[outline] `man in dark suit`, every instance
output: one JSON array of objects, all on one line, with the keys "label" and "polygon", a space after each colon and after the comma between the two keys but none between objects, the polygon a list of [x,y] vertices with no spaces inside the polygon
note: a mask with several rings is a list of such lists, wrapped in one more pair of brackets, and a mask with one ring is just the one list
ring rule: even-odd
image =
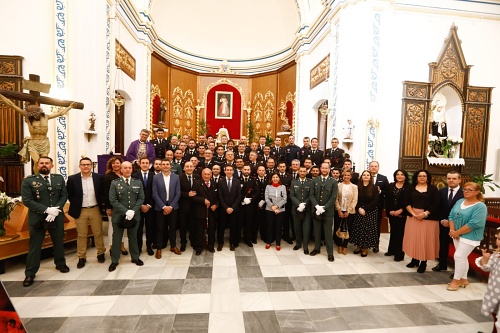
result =
[{"label": "man in dark suit", "polygon": [[152,189],[153,179],[155,172],[150,170],[150,165],[149,160],[145,158],[140,158],[139,165],[141,170],[133,174],[132,177],[143,182],[143,185],[145,197],[140,209],[140,220],[137,235],[137,240],[139,251],[141,254],[143,243],[143,233],[144,225],[146,228],[146,247],[148,255],[152,256],[154,253],[151,246],[155,243],[154,207],[154,200],[152,196]]},{"label": "man in dark suit", "polygon": [[[252,240],[257,237],[253,235],[252,236],[253,224],[257,222],[254,219],[254,215],[257,205],[257,200],[259,193],[259,189],[257,181],[251,177],[251,170],[249,165],[245,165],[243,168],[243,175],[240,179],[241,185],[241,204],[239,212],[239,220],[238,226],[243,227],[244,235],[244,241],[247,246],[253,247]],[[237,231],[238,236],[241,234],[241,230]]]},{"label": "man in dark suit", "polygon": [[291,166],[292,160],[297,159],[298,159],[298,152],[300,149],[300,147],[294,144],[294,137],[295,136],[291,135],[288,138],[288,143],[285,147],[285,161],[287,164],[287,166]]},{"label": "man in dark suit", "polygon": [[[278,164],[278,174],[281,180],[281,184],[285,186],[287,193],[287,201],[285,205],[284,219],[283,224],[282,235],[282,239],[289,244],[293,244],[295,233],[293,226],[291,211],[292,202],[290,196],[290,188],[292,179],[292,175],[286,173],[286,162],[282,162]],[[292,236],[289,235],[291,230]]]},{"label": "man in dark suit", "polygon": [[285,150],[282,146],[281,148],[281,139],[280,137],[276,137],[274,141],[274,146],[271,151],[271,155],[275,158],[276,162],[277,163],[281,162],[285,162]]},{"label": "man in dark suit", "polygon": [[331,162],[331,167],[342,169],[344,161],[344,155],[345,151],[343,149],[339,148],[338,149],[339,140],[336,138],[332,138],[331,143],[332,147],[327,149],[326,149],[325,153],[324,158],[329,158]]},{"label": "man in dark suit", "polygon": [[192,196],[195,221],[195,234],[193,235],[194,241],[195,254],[200,255],[205,245],[205,229],[208,235],[208,242],[206,247],[209,252],[214,253],[216,214],[218,205],[217,184],[211,179],[212,175],[212,171],[208,168],[205,168],[202,172],[201,179],[194,181],[193,190],[196,194],[193,198]]},{"label": "man in dark suit", "polygon": [[200,179],[200,176],[194,173],[194,165],[190,162],[186,162],[184,165],[184,172],[179,176],[181,196],[179,202],[179,212],[180,236],[181,244],[180,251],[183,252],[186,250],[187,238],[187,233],[189,230],[189,240],[194,249],[195,224],[193,219],[194,215],[192,198],[197,194],[193,189],[194,180]]},{"label": "man in dark suit", "polygon": [[309,254],[308,246],[311,232],[311,210],[310,196],[312,188],[312,180],[305,177],[307,172],[305,167],[299,167],[299,177],[291,182],[290,195],[292,203],[292,213],[296,238],[296,244],[292,250],[299,250],[302,246],[305,255]]},{"label": "man in dark suit", "polygon": [[144,201],[144,197],[143,183],[139,180],[132,178],[132,164],[126,161],[121,164],[121,169],[122,177],[112,181],[109,193],[109,199],[113,209],[112,217],[113,225],[113,233],[111,257],[112,261],[108,269],[111,272],[115,270],[119,262],[121,251],[121,247],[124,230],[119,224],[123,217],[127,220],[135,220],[135,224],[131,227],[127,228],[127,232],[129,240],[130,251],[132,262],[139,266],[145,265],[139,257],[139,250],[137,242],[137,233],[140,216],[140,208]]},{"label": "man in dark suit", "polygon": [[333,240],[332,233],[333,221],[335,213],[335,202],[338,190],[338,183],[329,175],[330,171],[329,165],[327,163],[323,163],[320,168],[320,176],[313,179],[312,188],[310,198],[313,217],[313,226],[315,241],[315,246],[313,251],[309,255],[314,256],[320,253],[321,241],[321,229],[323,229],[325,234],[325,239],[328,258],[330,262],[334,262],[333,249]]},{"label": "man in dark suit", "polygon": [[[78,235],[77,240],[77,255],[79,260],[76,268],[84,268],[86,261],[87,237],[89,224],[91,227],[97,252],[97,261],[102,264],[105,260],[105,248],[103,239],[101,207],[103,203],[102,195],[103,176],[97,173],[92,172],[93,165],[90,158],[85,157],[80,160],[79,165],[81,172],[68,177],[67,185],[68,199],[70,203],[68,214],[74,218]],[[148,158],[143,158],[150,164]]]},{"label": "man in dark suit", "polygon": [[49,157],[40,157],[37,164],[39,174],[28,176],[22,181],[21,188],[21,193],[23,204],[29,209],[28,214],[29,236],[30,234],[28,255],[26,260],[25,277],[22,286],[27,287],[33,284],[35,276],[40,266],[41,249],[46,233],[48,229],[53,245],[54,253],[54,261],[57,270],[63,273],[69,272],[64,255],[64,245],[63,241],[64,233],[64,214],[61,213],[68,197],[64,179],[61,175],[49,173],[53,166],[53,160]]},{"label": "man in dark suit", "polygon": [[[385,202],[385,196],[389,188],[389,183],[387,177],[378,173],[379,169],[379,164],[376,160],[369,163],[369,170],[373,180],[375,186],[378,187],[379,192],[378,213],[377,219],[378,219],[377,229],[378,233],[378,243],[380,240],[380,228],[382,216],[382,212],[384,208]],[[378,246],[372,249],[374,253],[379,253],[379,248]]]},{"label": "man in dark suit", "polygon": [[258,230],[260,230],[261,240],[267,241],[266,234],[267,230],[266,221],[266,217],[265,213],[266,209],[265,202],[265,189],[268,184],[268,180],[264,166],[259,166],[257,169],[257,175],[255,178],[258,185],[259,190],[259,194],[256,201],[257,205],[257,209],[255,215],[256,223],[253,224],[252,233],[252,243],[255,244],[257,243],[257,236]]},{"label": "man in dark suit", "polygon": [[323,157],[324,153],[323,151],[319,149],[319,143],[317,138],[312,138],[311,140],[310,157],[313,163],[313,165],[317,165],[320,166],[323,161]]},{"label": "man in dark suit", "polygon": [[164,159],[162,162],[162,173],[154,176],[153,183],[153,197],[155,201],[156,233],[156,242],[157,250],[155,256],[159,260],[162,256],[162,246],[168,242],[163,239],[164,232],[164,228],[168,228],[168,232],[170,243],[170,251],[180,256],[181,252],[176,246],[176,234],[177,212],[179,208],[179,201],[181,194],[179,176],[172,172],[171,171],[171,161]]},{"label": "man in dark suit", "polygon": [[239,180],[235,177],[233,177],[234,171],[233,166],[227,165],[224,170],[225,174],[225,177],[220,179],[217,187],[219,203],[222,210],[222,221],[218,221],[217,232],[218,247],[217,250],[221,251],[223,246],[224,240],[223,241],[225,225],[229,225],[230,229],[230,250],[233,251],[238,247],[241,235],[236,234],[238,230],[242,230],[238,226],[238,219],[237,214],[241,200],[241,185]]},{"label": "man in dark suit", "polygon": [[450,171],[447,175],[447,187],[439,189],[440,202],[439,207],[438,216],[440,223],[439,227],[440,231],[439,238],[440,247],[439,252],[439,261],[437,265],[431,269],[434,271],[447,271],[447,262],[450,240],[449,231],[450,233],[448,217],[451,210],[458,200],[464,197],[462,189],[460,186],[461,180],[461,174],[456,171]]},{"label": "man in dark suit", "polygon": [[311,158],[311,154],[310,149],[311,151],[310,138],[308,137],[304,137],[303,140],[303,147],[299,149],[297,153],[297,157],[301,162],[302,166],[304,163],[305,159],[309,159]]},{"label": "man in dark suit", "polygon": [[164,139],[164,131],[161,127],[160,129],[156,130],[156,137],[155,139],[150,141],[152,145],[153,144],[155,151],[156,158],[164,159],[165,155],[165,151],[167,147],[168,144],[166,139]]}]

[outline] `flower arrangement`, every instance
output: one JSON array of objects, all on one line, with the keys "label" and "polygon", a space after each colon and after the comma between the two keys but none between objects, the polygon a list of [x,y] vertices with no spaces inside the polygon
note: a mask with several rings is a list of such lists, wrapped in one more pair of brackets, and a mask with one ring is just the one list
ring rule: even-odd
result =
[{"label": "flower arrangement", "polygon": [[21,202],[22,202],[21,197],[14,198],[10,197],[5,193],[4,192],[0,192],[0,237],[3,237],[6,233],[6,232],[4,224],[6,220],[10,219],[10,216],[15,207]]},{"label": "flower arrangement", "polygon": [[[443,148],[444,156],[446,157],[453,158],[456,146],[462,143],[463,143],[463,139],[450,136],[442,138],[443,142]],[[451,157],[449,153],[450,151],[454,151],[453,152]]]},{"label": "flower arrangement", "polygon": [[439,137],[435,136],[431,134],[429,134],[428,139],[428,143],[431,144],[439,140]]}]

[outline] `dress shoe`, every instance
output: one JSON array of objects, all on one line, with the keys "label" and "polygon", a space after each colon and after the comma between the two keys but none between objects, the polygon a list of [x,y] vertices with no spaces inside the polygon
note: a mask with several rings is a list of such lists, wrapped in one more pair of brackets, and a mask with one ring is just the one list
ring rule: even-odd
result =
[{"label": "dress shoe", "polygon": [[223,247],[222,243],[221,245],[220,243],[217,248],[217,251],[220,251],[218,252],[222,251]]},{"label": "dress shoe", "polygon": [[235,251],[235,249],[234,245],[230,245],[230,251]]},{"label": "dress shoe", "polygon": [[26,287],[27,287],[31,286],[34,282],[34,276],[26,276],[23,282],[23,286]]},{"label": "dress shoe", "polygon": [[248,241],[244,243],[249,247],[253,247],[253,246],[252,242]]},{"label": "dress shoe", "polygon": [[305,255],[309,255],[309,250],[307,249],[305,249],[304,252]]},{"label": "dress shoe", "polygon": [[419,265],[420,262],[418,260],[414,259],[412,259],[410,263],[406,265],[406,267],[411,268],[413,268]]},{"label": "dress shoe", "polygon": [[214,253],[215,251],[215,249],[213,248],[207,248],[207,251],[211,253]]},{"label": "dress shoe", "polygon": [[320,250],[318,250],[314,249],[314,250],[310,252],[310,256],[314,256],[318,254],[320,254]]},{"label": "dress shoe", "polygon": [[390,252],[386,252],[385,254],[384,252],[384,256],[393,256],[394,254]]},{"label": "dress shoe", "polygon": [[143,266],[144,264],[144,263],[141,259],[137,258],[139,259],[133,259],[130,261],[138,266]]},{"label": "dress shoe", "polygon": [[195,253],[196,257],[197,256],[201,255],[202,251],[200,250],[196,250]]},{"label": "dress shoe", "polygon": [[403,261],[404,259],[404,257],[394,257],[394,261],[397,262]]},{"label": "dress shoe", "polygon": [[437,272],[442,271],[446,271],[447,269],[447,267],[441,267],[440,264],[438,264],[432,268],[432,271],[436,271]]},{"label": "dress shoe", "polygon": [[417,273],[424,273],[426,269],[427,265],[426,261],[421,261],[419,266],[417,270]]},{"label": "dress shoe", "polygon": [[345,247],[343,247],[343,252],[342,253],[343,255],[347,255],[347,248]]},{"label": "dress shoe", "polygon": [[272,246],[270,244],[266,244],[265,248],[268,249]]},{"label": "dress shoe", "polygon": [[280,251],[281,249],[281,247],[280,246],[276,246],[276,251]]},{"label": "dress shoe", "polygon": [[256,240],[252,240],[253,245],[254,244],[257,244],[257,241]]},{"label": "dress shoe", "polygon": [[60,271],[62,273],[66,273],[70,271],[69,267],[66,264],[62,265],[56,266],[56,269]]},{"label": "dress shoe", "polygon": [[177,255],[181,255],[181,252],[177,247],[173,246],[175,247],[172,247],[171,246],[170,251]]},{"label": "dress shoe", "polygon": [[186,245],[181,245],[180,250],[181,252],[185,252],[186,248]]},{"label": "dress shoe", "polygon": [[238,248],[239,247],[239,243],[235,244],[233,244],[234,248]]},{"label": "dress shoe", "polygon": [[353,252],[354,254],[358,254],[362,252],[361,248],[357,247]]},{"label": "dress shoe", "polygon": [[343,253],[343,248],[344,247],[340,246],[338,248],[338,253],[341,254]]},{"label": "dress shoe", "polygon": [[361,257],[366,257],[368,254],[368,249],[364,249],[363,251],[362,249]]},{"label": "dress shoe", "polygon": [[118,265],[118,263],[111,263],[108,269],[109,272],[111,272],[115,270]]},{"label": "dress shoe", "polygon": [[378,247],[374,247],[373,249],[373,253],[378,253],[379,252],[379,248]]},{"label": "dress shoe", "polygon": [[122,249],[121,251],[122,255],[128,255],[128,251],[126,249]]},{"label": "dress shoe", "polygon": [[461,286],[460,280],[457,280],[453,279],[451,283],[448,284],[447,290],[450,291],[457,291]]},{"label": "dress shoe", "polygon": [[86,259],[84,258],[79,258],[79,260],[77,264],[77,268],[79,268],[79,269],[84,267],[86,263]]},{"label": "dress shoe", "polygon": [[97,259],[99,263],[104,263],[105,261],[105,254],[103,253],[98,255],[97,254]]},{"label": "dress shoe", "polygon": [[152,248],[147,248],[147,253],[149,256],[153,256],[154,254],[154,252]]},{"label": "dress shoe", "polygon": [[333,262],[334,260],[334,256],[332,255],[328,255],[328,261]]},{"label": "dress shoe", "polygon": [[300,249],[302,247],[298,245],[297,245],[293,247],[293,250],[296,251]]},{"label": "dress shoe", "polygon": [[161,259],[162,257],[162,250],[159,250],[157,249],[155,256],[156,259]]}]

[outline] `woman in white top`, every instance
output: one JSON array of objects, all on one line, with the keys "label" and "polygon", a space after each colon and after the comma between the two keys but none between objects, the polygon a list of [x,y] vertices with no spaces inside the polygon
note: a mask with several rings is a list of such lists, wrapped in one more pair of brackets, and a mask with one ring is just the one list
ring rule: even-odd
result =
[{"label": "woman in white top", "polygon": [[265,193],[266,210],[267,232],[267,242],[266,249],[270,248],[274,236],[276,240],[276,250],[280,252],[281,239],[284,217],[285,206],[287,199],[286,187],[281,184],[281,180],[278,174],[275,173],[271,176],[269,185],[266,186]]},{"label": "woman in white top", "polygon": [[343,182],[338,184],[338,194],[336,199],[335,208],[337,212],[334,219],[333,239],[338,248],[338,253],[346,255],[347,251],[348,239],[342,239],[337,236],[336,233],[343,220],[347,222],[347,231],[351,228],[356,212],[356,208],[358,197],[358,189],[357,185],[351,183],[352,173],[352,169],[348,169],[343,172],[342,176]]}]

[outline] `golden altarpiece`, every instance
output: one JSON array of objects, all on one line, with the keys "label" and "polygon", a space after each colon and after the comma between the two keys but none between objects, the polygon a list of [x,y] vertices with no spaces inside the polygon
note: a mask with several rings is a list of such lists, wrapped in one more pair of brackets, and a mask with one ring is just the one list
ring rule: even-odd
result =
[{"label": "golden altarpiece", "polygon": [[[447,172],[453,170],[461,172],[465,179],[470,179],[470,175],[476,175],[485,173],[485,163],[487,150],[489,121],[492,87],[469,86],[471,66],[466,63],[457,33],[457,27],[453,24],[445,41],[437,61],[429,64],[430,74],[429,82],[404,81],[403,86],[401,137],[399,167],[411,172],[421,169],[428,169],[433,176],[433,181],[439,186],[444,186],[444,179]],[[455,131],[454,137],[464,141],[457,145],[457,154],[460,158],[444,156],[433,153],[432,139],[433,131],[432,126],[433,120],[432,115],[435,106],[440,104],[439,97],[450,100],[455,100],[455,112],[446,113],[446,121],[448,125],[448,140],[453,136],[449,133]],[[444,140],[447,135],[442,135]]]}]

